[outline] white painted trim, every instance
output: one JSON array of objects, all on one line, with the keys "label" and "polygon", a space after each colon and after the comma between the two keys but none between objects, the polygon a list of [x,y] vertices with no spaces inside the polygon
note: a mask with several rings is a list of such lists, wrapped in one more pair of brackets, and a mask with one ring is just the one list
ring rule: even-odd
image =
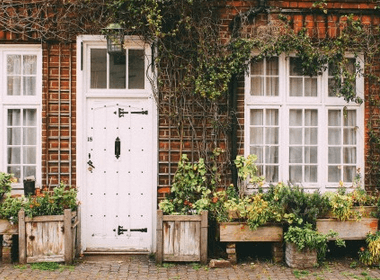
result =
[{"label": "white painted trim", "polygon": [[[106,46],[106,41],[104,35],[81,35],[77,37],[77,142],[76,146],[77,156],[77,175],[78,197],[80,201],[84,204],[86,203],[85,198],[86,165],[84,164],[86,160],[85,153],[83,149],[86,145],[86,116],[86,100],[89,98],[106,98],[146,99],[151,99],[152,124],[153,128],[152,135],[152,141],[153,145],[152,150],[153,156],[152,167],[152,223],[151,227],[152,231],[150,252],[155,252],[156,248],[156,226],[157,192],[158,176],[154,174],[158,174],[158,113],[150,82],[146,77],[145,83],[146,87],[143,91],[139,90],[134,91],[130,90],[122,90],[107,91],[109,95],[105,96],[101,94],[101,90],[90,90],[87,84],[85,72],[89,67],[86,50],[89,45],[104,47]],[[146,44],[142,44],[137,36],[132,36],[125,39],[127,47],[134,47],[145,48],[146,52],[146,65],[150,66],[152,55],[150,46]],[[81,251],[83,252],[87,247],[85,238],[84,238],[86,230],[85,223],[82,219],[82,232],[81,241],[82,246]],[[86,216],[86,207],[82,207],[82,218]],[[152,72],[149,67],[149,71],[154,78],[156,69]],[[83,71],[81,68],[83,60]],[[128,96],[126,96],[126,91],[128,91]],[[83,49],[83,58],[82,55],[82,47]]]}]

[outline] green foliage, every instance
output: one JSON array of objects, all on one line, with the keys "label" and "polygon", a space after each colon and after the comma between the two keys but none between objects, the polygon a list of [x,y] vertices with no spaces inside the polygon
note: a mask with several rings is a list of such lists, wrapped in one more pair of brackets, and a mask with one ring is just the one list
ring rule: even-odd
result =
[{"label": "green foliage", "polygon": [[8,220],[13,223],[18,223],[18,213],[23,207],[26,215],[30,217],[46,215],[63,215],[65,209],[70,209],[74,212],[76,210],[78,205],[77,196],[77,190],[73,188],[67,189],[65,185],[62,182],[59,187],[54,188],[53,192],[43,192],[41,196],[15,197],[8,195],[0,205],[0,217]]},{"label": "green foliage", "polygon": [[6,193],[10,192],[11,190],[11,186],[12,182],[13,174],[3,173],[5,172],[0,172],[0,197],[1,197]]},{"label": "green foliage", "polygon": [[199,159],[198,163],[190,163],[186,154],[183,154],[181,159],[178,164],[178,168],[174,176],[173,183],[171,189],[171,194],[169,198],[162,201],[159,205],[160,209],[166,214],[180,214],[184,215],[194,214],[198,214],[202,211],[208,209],[210,205],[210,198],[211,190],[208,188],[207,171],[203,158]]},{"label": "green foliage", "polygon": [[[302,250],[306,248],[317,251],[318,259],[320,260],[324,259],[326,254],[327,248],[327,243],[329,238],[333,238],[337,237],[338,233],[331,231],[327,234],[323,234],[313,230],[311,224],[305,224],[305,227],[296,227],[290,226],[284,234],[284,238],[285,242],[295,244],[298,250]],[[345,246],[344,240],[337,238],[335,243],[339,246]]]},{"label": "green foliage", "polygon": [[54,262],[43,262],[39,263],[33,263],[30,265],[31,269],[36,270],[41,270],[52,271],[56,270],[60,268],[60,265],[58,263]]},{"label": "green foliage", "polygon": [[271,186],[267,194],[267,200],[275,202],[278,207],[284,211],[284,216],[289,224],[295,223],[300,225],[308,223],[315,226],[317,217],[322,216],[328,212],[329,208],[329,203],[328,199],[317,191],[312,193],[308,193],[302,188],[298,186],[286,185],[282,183],[279,183],[275,186]]},{"label": "green foliage", "polygon": [[380,265],[380,231],[378,231],[374,233],[368,233],[366,240],[367,248],[362,247],[358,253],[359,255],[359,260],[364,264],[369,266],[376,265]]}]

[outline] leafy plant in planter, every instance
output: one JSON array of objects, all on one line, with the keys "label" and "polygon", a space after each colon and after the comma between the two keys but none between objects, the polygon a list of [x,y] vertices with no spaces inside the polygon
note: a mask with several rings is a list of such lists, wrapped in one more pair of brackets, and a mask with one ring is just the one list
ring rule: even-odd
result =
[{"label": "leafy plant in planter", "polygon": [[210,197],[211,191],[207,186],[208,181],[206,176],[207,170],[204,161],[201,157],[197,163],[190,163],[186,154],[183,154],[173,179],[173,183],[171,189],[171,193],[169,197],[159,203],[159,208],[166,214],[177,214],[188,215],[201,213],[201,211],[206,210],[210,207]]},{"label": "leafy plant in planter", "polygon": [[378,231],[374,233],[369,233],[366,238],[367,248],[362,247],[358,254],[359,254],[359,260],[364,264],[370,266],[375,265],[379,265],[380,263],[380,231]]},{"label": "leafy plant in planter", "polygon": [[11,185],[13,181],[13,174],[3,173],[5,172],[0,172],[0,197],[3,197],[4,194],[10,192],[11,190]]},{"label": "leafy plant in planter", "polygon": [[277,209],[282,209],[285,220],[288,224],[294,224],[302,225],[307,223],[315,226],[315,224],[317,217],[326,213],[329,209],[329,200],[317,191],[312,193],[308,193],[302,188],[298,186],[286,185],[282,183],[279,183],[274,186],[272,185],[266,195],[266,200],[273,201],[273,205],[277,205]]},{"label": "leafy plant in planter", "polygon": [[[301,251],[304,249],[316,250],[317,254],[318,260],[324,259],[326,254],[327,248],[327,243],[330,238],[336,238],[338,233],[331,231],[327,234],[323,234],[316,231],[312,229],[312,225],[307,224],[303,227],[296,227],[290,226],[284,234],[284,238],[285,242],[295,244],[298,250]],[[337,238],[335,242],[339,246],[345,246],[345,242],[341,239]]]},{"label": "leafy plant in planter", "polygon": [[77,194],[77,190],[73,188],[67,189],[65,185],[62,182],[59,187],[54,188],[53,192],[44,191],[40,196],[34,197],[33,196],[27,197],[13,197],[9,194],[0,205],[0,217],[8,220],[13,223],[18,223],[18,213],[23,207],[26,215],[30,217],[48,215],[63,215],[65,209],[70,209],[74,211],[78,208]]}]

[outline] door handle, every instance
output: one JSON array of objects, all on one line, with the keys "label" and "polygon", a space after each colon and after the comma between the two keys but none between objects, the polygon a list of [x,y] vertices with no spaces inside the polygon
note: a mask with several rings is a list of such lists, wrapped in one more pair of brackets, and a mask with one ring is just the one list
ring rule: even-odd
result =
[{"label": "door handle", "polygon": [[121,147],[121,142],[119,137],[118,136],[115,140],[115,155],[116,159],[119,159],[121,150],[120,151]]}]

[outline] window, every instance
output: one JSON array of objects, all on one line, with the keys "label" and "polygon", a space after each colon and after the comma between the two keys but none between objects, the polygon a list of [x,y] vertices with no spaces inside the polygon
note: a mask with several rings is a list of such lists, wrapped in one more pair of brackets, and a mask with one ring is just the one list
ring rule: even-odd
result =
[{"label": "window", "polygon": [[[245,121],[246,133],[245,151],[258,155],[257,164],[259,171],[266,179],[266,183],[275,183],[279,181],[289,182],[295,184],[314,189],[336,188],[342,180],[346,185],[352,183],[358,168],[363,167],[364,156],[363,131],[364,122],[363,105],[347,103],[341,98],[334,94],[332,89],[334,80],[332,76],[332,64],[322,75],[315,77],[303,76],[300,61],[297,57],[287,57],[283,56],[252,62],[250,66],[250,71],[246,81],[246,91],[245,100],[247,117]],[[356,80],[357,95],[362,95],[364,90],[363,78],[358,76]],[[355,63],[362,63],[354,58],[347,59],[354,70]]]},{"label": "window", "polygon": [[145,58],[143,49],[126,49],[125,54],[108,54],[106,49],[102,48],[90,48],[90,89],[145,89]]},{"label": "window", "polygon": [[0,117],[0,129],[3,136],[0,140],[1,148],[0,153],[2,160],[0,163],[0,170],[5,172],[12,173],[18,182],[14,184],[14,188],[22,188],[23,180],[28,177],[34,177],[39,184],[41,175],[41,151],[40,147],[41,141],[41,120],[40,122],[42,70],[41,71],[41,46],[18,46],[0,46],[0,65],[3,65],[0,71],[0,82],[1,86],[0,99],[0,105],[2,114]]}]

